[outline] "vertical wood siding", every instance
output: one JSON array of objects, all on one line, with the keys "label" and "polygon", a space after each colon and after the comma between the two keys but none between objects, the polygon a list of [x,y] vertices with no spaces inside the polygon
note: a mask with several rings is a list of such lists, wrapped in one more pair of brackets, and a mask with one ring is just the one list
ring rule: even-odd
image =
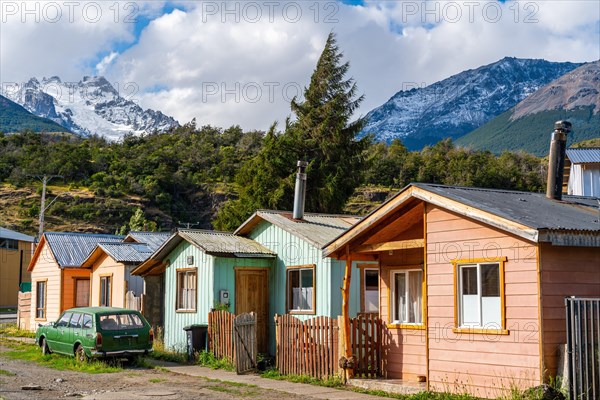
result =
[{"label": "vertical wood siding", "polygon": [[[38,322],[51,321],[56,321],[60,315],[61,309],[61,297],[62,293],[61,280],[61,271],[56,262],[46,242],[40,253],[32,272],[31,271],[32,287],[31,312],[31,322],[30,327],[35,330]],[[37,322],[35,318],[36,313],[37,295],[37,291],[36,282],[42,280],[47,280],[46,293],[46,319]]]},{"label": "vertical wood siding", "polygon": [[[173,349],[182,350],[186,349],[186,334],[183,328],[188,325],[195,324],[208,324],[208,314],[218,300],[220,290],[228,290],[230,294],[230,311],[234,312],[235,302],[235,267],[270,267],[273,259],[245,258],[236,258],[214,257],[206,254],[194,246],[184,241],[177,246],[167,257],[170,263],[165,272],[165,316],[164,337],[166,346]],[[188,313],[176,312],[177,279],[176,274],[176,269],[197,267],[197,305],[196,312]],[[187,265],[187,256],[194,256],[194,265]]]},{"label": "vertical wood siding", "polygon": [[[287,314],[286,293],[286,268],[293,265],[315,264],[315,303],[315,314],[306,315],[294,314],[294,316],[303,321],[319,316],[326,316],[334,318],[341,315],[341,287],[344,274],[345,262],[322,257],[322,251],[304,240],[266,221],[261,221],[250,234],[249,237],[278,254],[269,281],[271,295],[270,303],[269,334],[271,338],[275,338],[274,314]],[[351,284],[351,289],[350,317],[355,316],[360,307],[360,272],[354,262]],[[270,340],[270,352],[275,353],[274,340]]]},{"label": "vertical wood siding", "polygon": [[556,376],[559,353],[559,346],[566,343],[565,298],[571,296],[600,298],[600,248],[558,247],[543,243],[540,256],[541,268],[542,314],[544,353],[544,367],[548,376]]},{"label": "vertical wood siding", "polygon": [[107,255],[102,255],[92,267],[91,280],[90,284],[91,300],[90,302],[91,306],[100,306],[100,277],[103,276],[112,274],[111,285],[111,307],[125,307],[125,276],[124,265],[115,261],[113,258]]},{"label": "vertical wood siding", "polygon": [[[201,251],[184,240],[166,257],[170,262],[165,272],[165,285],[164,336],[165,346],[175,350],[182,351],[186,350],[186,335],[183,328],[189,324],[208,324],[208,313],[213,306],[214,280],[214,258]],[[196,312],[176,312],[177,279],[176,270],[182,268],[189,268],[192,267],[197,268],[197,303]],[[187,265],[187,256],[194,256],[194,265]]]},{"label": "vertical wood siding", "polygon": [[[427,220],[428,321],[429,337],[429,381],[432,390],[444,390],[451,388],[456,391],[466,391],[481,397],[496,397],[504,393],[500,390],[513,385],[524,388],[538,385],[540,381],[540,329],[538,321],[537,251],[536,245],[480,223],[428,204],[426,208]],[[511,332],[507,335],[454,333],[454,281],[452,259],[493,258],[507,256],[505,268],[506,328]]]}]

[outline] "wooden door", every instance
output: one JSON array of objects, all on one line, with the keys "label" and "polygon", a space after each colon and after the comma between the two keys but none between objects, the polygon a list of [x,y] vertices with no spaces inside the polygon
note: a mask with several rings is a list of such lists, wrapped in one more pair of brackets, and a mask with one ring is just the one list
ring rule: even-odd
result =
[{"label": "wooden door", "polygon": [[268,271],[266,268],[260,269],[240,268],[236,268],[235,275],[235,314],[238,315],[244,313],[254,312],[257,318],[256,331],[256,335],[258,342],[258,349],[259,353],[268,353],[268,335],[269,331],[268,326],[269,304],[268,275]]},{"label": "wooden door", "polygon": [[90,279],[75,279],[75,299],[74,303],[75,307],[88,307],[90,298]]}]

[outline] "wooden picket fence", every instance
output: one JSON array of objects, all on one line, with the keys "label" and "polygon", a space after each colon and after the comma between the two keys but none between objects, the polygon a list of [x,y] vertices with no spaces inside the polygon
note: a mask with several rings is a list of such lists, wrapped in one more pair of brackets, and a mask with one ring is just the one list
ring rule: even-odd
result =
[{"label": "wooden picket fence", "polygon": [[225,359],[234,364],[238,374],[247,372],[256,368],[257,364],[257,356],[258,352],[257,348],[256,329],[257,318],[255,313],[247,313],[236,315],[224,310],[214,310],[208,313],[208,332],[209,348],[216,358],[221,359]]},{"label": "wooden picket fence", "polygon": [[307,375],[319,379],[334,376],[338,369],[338,347],[339,333],[337,319],[326,317],[316,317],[303,322],[290,314],[275,315],[276,331],[276,349],[277,353],[276,362],[278,370],[282,374]]},{"label": "wooden picket fence", "polygon": [[234,363],[235,359],[235,352],[233,336],[233,326],[235,315],[225,310],[215,310],[208,313],[208,332],[209,348],[216,358],[220,359],[223,358],[228,360],[229,362]]},{"label": "wooden picket fence", "polygon": [[256,363],[258,351],[258,344],[256,336],[256,326],[257,320],[255,312],[244,313],[235,317],[233,325],[234,331],[234,340],[236,373],[241,374],[250,371],[256,368]]},{"label": "wooden picket fence", "polygon": [[356,363],[354,371],[356,377],[369,378],[377,378],[382,376],[382,361],[381,357],[383,329],[384,325],[381,319],[375,314],[362,314],[350,320],[350,329],[352,353],[355,357]]}]

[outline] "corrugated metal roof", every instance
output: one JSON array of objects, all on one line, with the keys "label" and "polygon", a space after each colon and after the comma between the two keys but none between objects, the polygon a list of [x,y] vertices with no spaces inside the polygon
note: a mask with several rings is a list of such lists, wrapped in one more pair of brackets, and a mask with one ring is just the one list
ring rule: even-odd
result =
[{"label": "corrugated metal roof", "polygon": [[35,241],[35,237],[23,234],[15,231],[0,227],[0,238],[4,239],[8,239],[29,242],[33,242]]},{"label": "corrugated metal roof", "polygon": [[233,255],[238,257],[261,255],[273,256],[277,254],[253,240],[230,233],[203,230],[183,229],[179,229],[177,233],[179,236],[193,244],[208,254],[217,255]]},{"label": "corrugated metal roof", "polygon": [[562,201],[551,200],[541,193],[535,193],[492,189],[459,187],[417,183],[412,185],[500,217],[526,226],[535,229],[591,231],[600,231],[598,199],[578,196],[564,196]]},{"label": "corrugated metal roof", "polygon": [[99,243],[98,245],[102,250],[116,261],[123,263],[141,263],[151,256],[154,250],[150,248],[150,246],[144,243]]},{"label": "corrugated metal roof", "polygon": [[123,241],[123,236],[100,234],[72,233],[61,232],[44,232],[45,239],[49,246],[56,260],[60,267],[79,267],[98,243],[118,243]]},{"label": "corrugated metal roof", "polygon": [[169,232],[145,232],[131,231],[125,239],[126,241],[131,239],[139,243],[145,243],[154,251],[160,247],[172,234]]},{"label": "corrugated metal roof", "polygon": [[360,220],[360,217],[349,215],[341,215],[310,213],[305,213],[302,220],[294,220],[291,212],[267,210],[258,210],[254,215],[235,232],[237,233],[254,217],[259,217],[308,242],[320,249],[321,248],[347,230],[353,225]]},{"label": "corrugated metal roof", "polygon": [[600,148],[571,148],[566,150],[566,154],[568,158],[571,162],[575,164],[586,163],[600,163]]}]

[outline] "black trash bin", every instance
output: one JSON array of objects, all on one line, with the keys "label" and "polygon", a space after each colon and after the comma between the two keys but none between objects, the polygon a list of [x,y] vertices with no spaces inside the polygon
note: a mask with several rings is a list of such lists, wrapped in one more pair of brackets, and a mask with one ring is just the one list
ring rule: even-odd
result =
[{"label": "black trash bin", "polygon": [[194,325],[189,325],[183,328],[187,334],[187,347],[188,361],[194,361],[195,357],[195,353],[197,353],[203,350],[207,350],[208,342],[208,325],[204,324],[192,324]]}]

